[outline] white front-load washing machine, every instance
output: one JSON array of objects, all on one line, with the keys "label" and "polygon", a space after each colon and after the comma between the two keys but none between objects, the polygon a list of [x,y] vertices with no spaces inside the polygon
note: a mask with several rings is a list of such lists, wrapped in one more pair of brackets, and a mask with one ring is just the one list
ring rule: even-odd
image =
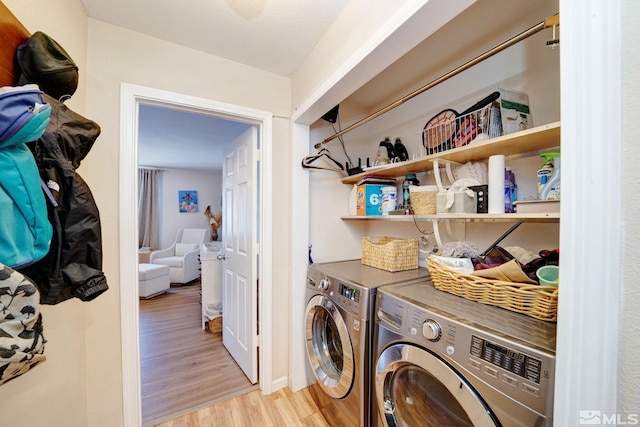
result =
[{"label": "white front-load washing machine", "polygon": [[556,324],[469,300],[435,289],[430,281],[418,284],[394,285],[379,289],[376,304],[376,353],[374,386],[374,424],[390,427],[409,426],[489,426],[518,427],[551,426],[553,422],[553,396],[555,361]]},{"label": "white front-load washing machine", "polygon": [[305,337],[309,367],[316,381],[310,388],[311,393],[327,422],[336,427],[370,426],[373,344],[373,311],[375,304],[376,288],[395,283],[423,280],[429,276],[428,270],[424,268],[393,273],[363,265],[360,259],[336,262],[309,264],[306,284]]}]

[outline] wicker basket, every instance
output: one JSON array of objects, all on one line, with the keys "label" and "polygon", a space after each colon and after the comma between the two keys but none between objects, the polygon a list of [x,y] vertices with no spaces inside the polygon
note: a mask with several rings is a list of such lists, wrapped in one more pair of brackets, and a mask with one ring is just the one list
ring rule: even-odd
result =
[{"label": "wicker basket", "polygon": [[437,213],[436,205],[436,198],[438,191],[436,186],[409,186],[410,192],[411,206],[414,214],[421,215],[429,215]]},{"label": "wicker basket", "polygon": [[222,331],[222,320],[223,318],[224,317],[220,316],[208,321],[209,331],[213,333],[221,333]]},{"label": "wicker basket", "polygon": [[362,264],[392,272],[415,269],[418,268],[418,239],[383,237],[364,237],[362,240]]},{"label": "wicker basket", "polygon": [[557,316],[558,288],[553,286],[542,286],[488,279],[472,275],[462,274],[449,269],[430,256],[427,261],[429,271],[435,288],[478,302],[499,307],[542,320],[556,322]]}]

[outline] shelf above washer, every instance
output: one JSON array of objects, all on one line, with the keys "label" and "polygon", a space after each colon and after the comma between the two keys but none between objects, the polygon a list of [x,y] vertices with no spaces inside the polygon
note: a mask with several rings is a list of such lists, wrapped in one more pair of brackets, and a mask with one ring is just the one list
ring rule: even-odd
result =
[{"label": "shelf above washer", "polygon": [[447,214],[425,215],[391,215],[369,216],[341,216],[342,220],[388,221],[395,222],[425,221],[450,220],[455,220],[467,222],[514,222],[524,218],[526,222],[549,223],[560,222],[560,212],[552,212],[553,213],[499,214]]},{"label": "shelf above washer", "polygon": [[484,160],[488,159],[492,155],[501,154],[508,156],[552,148],[560,146],[560,121],[548,124],[479,142],[462,147],[423,157],[419,159],[396,163],[390,165],[343,178],[341,183],[350,184],[356,183],[366,176],[376,176],[397,177],[412,173],[427,171],[433,169],[432,160],[441,159],[461,163]]}]

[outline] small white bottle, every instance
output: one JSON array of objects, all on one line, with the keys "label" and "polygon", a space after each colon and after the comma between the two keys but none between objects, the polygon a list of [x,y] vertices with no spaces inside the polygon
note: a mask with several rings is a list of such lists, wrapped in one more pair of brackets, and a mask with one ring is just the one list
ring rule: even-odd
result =
[{"label": "small white bottle", "polygon": [[390,212],[395,210],[397,206],[397,188],[394,186],[387,186],[381,188],[382,195],[382,199],[381,210],[382,215],[388,215]]}]

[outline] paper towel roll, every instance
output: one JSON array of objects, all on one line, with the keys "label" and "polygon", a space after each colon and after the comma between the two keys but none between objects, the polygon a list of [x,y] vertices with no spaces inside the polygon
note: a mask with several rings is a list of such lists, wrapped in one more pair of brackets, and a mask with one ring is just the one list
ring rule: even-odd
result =
[{"label": "paper towel roll", "polygon": [[488,213],[492,214],[505,213],[504,183],[505,181],[505,155],[495,155],[489,157],[488,164]]}]

